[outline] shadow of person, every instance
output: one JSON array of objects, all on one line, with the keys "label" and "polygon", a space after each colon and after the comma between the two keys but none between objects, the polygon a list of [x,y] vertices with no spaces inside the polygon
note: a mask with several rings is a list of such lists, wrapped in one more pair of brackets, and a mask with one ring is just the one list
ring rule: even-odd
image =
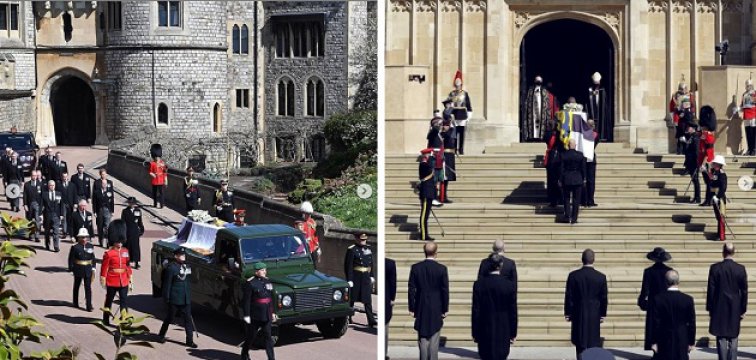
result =
[{"label": "shadow of person", "polygon": [[64,267],[60,266],[39,266],[34,268],[34,270],[43,272],[48,273],[61,273],[68,272],[68,269]]},{"label": "shadow of person", "polygon": [[92,321],[99,320],[95,317],[71,316],[60,314],[48,314],[44,317],[51,319],[59,321],[64,323],[71,324],[80,324],[78,325],[87,324],[91,324]]},{"label": "shadow of person", "polygon": [[239,354],[215,349],[189,349],[188,354],[194,358],[198,358],[210,360],[235,360],[239,358]]},{"label": "shadow of person", "polygon": [[46,306],[51,306],[70,307],[72,302],[60,300],[50,300],[34,299],[30,302],[35,305]]}]

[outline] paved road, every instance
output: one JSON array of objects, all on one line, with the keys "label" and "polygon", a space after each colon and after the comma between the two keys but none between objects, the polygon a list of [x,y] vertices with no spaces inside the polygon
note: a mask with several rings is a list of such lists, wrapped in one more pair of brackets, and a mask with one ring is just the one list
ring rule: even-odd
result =
[{"label": "paved road", "polygon": [[[508,359],[513,360],[570,360],[575,358],[575,348],[555,347],[513,347]],[[446,360],[475,359],[479,359],[476,348],[462,347],[464,348],[441,348],[439,352],[439,359]],[[650,360],[652,355],[651,351],[646,351],[641,348],[610,348],[609,351],[614,355],[616,360]],[[390,346],[388,354],[392,360],[410,360],[418,358],[418,351],[416,347],[396,346]],[[690,354],[690,360],[717,360],[716,348],[696,348]],[[739,348],[738,359],[756,359],[756,348]]]},{"label": "paved road", "polygon": [[[30,269],[26,278],[14,277],[10,284],[29,305],[29,312],[44,323],[46,331],[55,337],[54,341],[45,340],[42,344],[26,343],[21,347],[26,351],[55,348],[65,344],[80,349],[79,359],[94,359],[94,352],[101,353],[110,359],[114,358],[115,349],[113,338],[89,322],[101,318],[100,311],[89,312],[71,307],[73,277],[66,270],[67,255],[72,243],[70,239],[62,240],[60,254],[44,250],[44,238],[41,244],[23,240],[13,240],[16,244],[32,245],[39,253],[29,261]],[[169,328],[166,344],[157,344],[155,349],[136,347],[130,349],[142,359],[183,359],[190,358],[213,359],[238,359],[243,336],[240,328],[232,319],[221,317],[201,307],[194,307],[193,313],[200,336],[194,340],[199,346],[198,350],[184,348],[184,328],[174,325]],[[309,360],[328,359],[375,359],[377,342],[376,329],[367,329],[365,316],[360,313],[354,317],[355,323],[342,339],[322,339],[315,326],[298,326],[290,333],[283,336],[275,350],[277,359],[292,359],[305,357]],[[135,290],[129,297],[130,308],[137,316],[150,315],[155,317],[145,321],[152,334],[143,338],[156,341],[163,314],[163,301],[151,297],[149,258],[151,242],[170,236],[172,229],[159,219],[150,215],[145,218],[146,231],[141,240],[142,259],[146,259],[139,270],[134,270]],[[104,150],[60,147],[64,159],[68,162],[70,171],[75,171],[76,163],[83,163],[91,171],[91,165],[102,162],[108,153]],[[152,204],[149,198],[113,179],[116,190],[136,197],[141,203]],[[96,309],[104,303],[105,292],[96,282],[93,286],[93,302]],[[159,215],[177,223],[181,218],[179,214],[167,209],[161,209]],[[119,195],[116,199],[116,213],[120,214],[126,199]],[[253,359],[266,358],[263,350],[249,352]],[[0,202],[0,211],[9,212],[9,207],[4,198]],[[96,247],[96,254],[100,259],[104,249]],[[79,301],[84,306],[83,288]],[[147,212],[156,210],[147,207]]]}]

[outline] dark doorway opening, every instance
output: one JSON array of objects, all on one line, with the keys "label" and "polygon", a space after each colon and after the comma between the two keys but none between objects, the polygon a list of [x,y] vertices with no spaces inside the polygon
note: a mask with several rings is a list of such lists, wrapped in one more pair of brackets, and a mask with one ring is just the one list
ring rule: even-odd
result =
[{"label": "dark doorway opening", "polygon": [[595,25],[577,20],[569,19],[560,19],[538,25],[530,30],[523,39],[520,48],[520,123],[524,122],[525,112],[524,107],[528,90],[533,84],[535,77],[540,75],[545,85],[557,99],[560,106],[572,95],[586,110],[589,99],[589,88],[593,86],[591,79],[593,73],[598,72],[602,75],[601,84],[606,90],[609,112],[613,118],[615,112],[614,95],[614,74],[615,52],[614,46],[606,31]]},{"label": "dark doorway opening", "polygon": [[95,98],[90,86],[80,78],[71,76],[58,80],[54,86],[51,95],[51,103],[55,133],[56,145],[81,146],[94,145],[96,134]]}]

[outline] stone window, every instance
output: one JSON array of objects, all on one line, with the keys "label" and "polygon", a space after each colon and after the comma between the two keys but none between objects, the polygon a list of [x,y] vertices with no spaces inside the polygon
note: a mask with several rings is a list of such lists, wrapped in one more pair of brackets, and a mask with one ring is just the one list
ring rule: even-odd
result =
[{"label": "stone window", "polygon": [[325,96],[324,91],[324,84],[322,80],[316,77],[312,77],[307,81],[306,88],[306,115],[311,116],[324,117],[324,100]]},{"label": "stone window", "polygon": [[294,84],[293,80],[287,78],[283,78],[278,82],[277,91],[277,107],[278,109],[277,114],[280,116],[294,116],[295,110],[295,95]]},{"label": "stone window", "polygon": [[295,160],[296,156],[296,138],[293,136],[282,136],[275,138],[276,152],[276,157],[278,161],[291,162]]},{"label": "stone window", "polygon": [[181,27],[181,1],[157,1],[158,9],[158,27]]},{"label": "stone window", "polygon": [[253,168],[256,164],[257,160],[255,156],[254,149],[247,147],[240,147],[238,152],[239,154],[239,166],[242,168]]},{"label": "stone window", "polygon": [[158,106],[157,111],[157,126],[168,126],[169,124],[169,110],[168,106],[164,103],[160,103]]},{"label": "stone window", "polygon": [[13,37],[17,38],[20,37],[19,26],[19,4],[4,3],[0,3],[0,36],[7,37]]},{"label": "stone window", "polygon": [[246,24],[243,24],[241,30],[241,54],[248,54],[249,52],[249,33],[248,28]]},{"label": "stone window", "polygon": [[249,54],[249,47],[248,38],[249,40],[248,28],[246,24],[244,24],[240,27],[235,24],[232,29],[232,46],[233,54]]},{"label": "stone window", "polygon": [[249,108],[249,89],[236,89],[236,108]]},{"label": "stone window", "polygon": [[307,160],[312,161],[318,161],[322,160],[325,156],[326,148],[326,143],[325,138],[321,135],[317,135],[312,137],[308,140],[307,152]]},{"label": "stone window", "polygon": [[122,1],[115,1],[106,3],[107,23],[107,30],[122,30]]},{"label": "stone window", "polygon": [[239,26],[235,24],[232,29],[232,50],[233,54],[239,54],[241,53],[240,44],[240,30]]},{"label": "stone window", "polygon": [[325,31],[321,21],[303,20],[297,17],[279,19],[274,27],[274,33],[277,58],[319,57],[324,56],[324,46]]},{"label": "stone window", "polygon": [[213,107],[213,132],[217,133],[221,132],[222,124],[222,115],[221,108],[220,104],[216,102],[214,106]]}]

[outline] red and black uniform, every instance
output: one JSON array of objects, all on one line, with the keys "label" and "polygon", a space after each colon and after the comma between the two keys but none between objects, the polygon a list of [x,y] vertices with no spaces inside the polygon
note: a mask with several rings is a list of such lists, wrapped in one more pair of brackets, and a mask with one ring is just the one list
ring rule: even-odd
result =
[{"label": "red and black uniform", "polygon": [[688,102],[690,103],[689,111],[693,112],[695,108],[695,97],[693,93],[689,92],[683,92],[678,90],[672,97],[669,103],[669,111],[676,127],[675,139],[677,140],[677,154],[679,155],[683,153],[685,146],[684,142],[679,139],[685,135],[686,126],[685,122],[680,120],[685,116],[685,113],[688,109],[683,108],[683,103]]},{"label": "red and black uniform", "polygon": [[[119,249],[114,247],[104,253],[101,268],[101,279],[105,278],[105,284],[107,289],[104,307],[110,309],[116,293],[119,295],[120,305],[121,309],[128,309],[127,300],[128,290],[132,273],[132,269],[129,265],[129,250],[123,247]],[[109,325],[109,318],[108,314],[103,314],[103,322]]]},{"label": "red and black uniform", "polygon": [[445,193],[443,188],[445,179],[444,160],[444,140],[441,131],[441,126],[433,126],[427,136],[427,148],[432,149],[431,162],[433,166],[434,174],[434,185],[438,192],[437,198],[442,202],[441,194]]},{"label": "red and black uniform", "polygon": [[718,202],[712,201],[714,212],[718,225],[718,236],[719,240],[724,241],[726,236],[726,228],[724,216],[725,216],[727,181],[727,174],[721,169],[712,169],[709,173],[710,178],[709,178],[707,199],[711,199],[715,194],[718,199]]},{"label": "red and black uniform", "polygon": [[351,283],[349,303],[353,309],[355,301],[363,303],[369,327],[377,325],[372,309],[372,283],[374,278],[373,253],[368,245],[364,246],[357,244],[348,247],[345,256],[344,267],[346,280]]},{"label": "red and black uniform", "polygon": [[456,181],[456,169],[455,160],[457,141],[456,136],[457,136],[455,128],[451,126],[451,121],[445,120],[444,122],[444,126],[449,126],[448,130],[440,132],[443,140],[443,146],[444,150],[443,154],[444,164],[444,179],[440,191],[440,201],[444,203],[449,203],[453,202],[447,197],[449,181]]},{"label": "red and black uniform", "polygon": [[320,254],[319,238],[316,233],[317,231],[317,223],[311,216],[307,216],[307,218],[304,222],[304,232],[306,240],[308,244],[309,249],[313,257],[313,262],[317,265]]},{"label": "red and black uniform", "polygon": [[560,176],[560,156],[564,149],[558,131],[554,130],[548,130],[544,132],[544,140],[548,146],[545,154],[543,163],[547,170],[547,197],[550,207],[555,207],[561,200],[561,190],[558,184]]},{"label": "red and black uniform", "polygon": [[151,184],[152,184],[153,206],[157,208],[159,203],[161,208],[164,204],[164,189],[167,184],[167,166],[163,160],[159,158],[159,160],[150,162],[149,174],[152,175]]},{"label": "red and black uniform", "polygon": [[[706,163],[710,163],[714,158],[714,145],[716,140],[713,132],[704,129],[701,133],[699,141],[698,168],[701,168]],[[705,171],[701,170],[706,187],[705,202],[701,205],[707,206],[711,205],[711,198],[712,194],[710,191],[710,180],[711,176],[710,171],[707,166]]]},{"label": "red and black uniform", "polygon": [[748,90],[743,94],[741,102],[741,107],[743,114],[743,120],[745,128],[748,151],[746,155],[756,155],[756,90]]},{"label": "red and black uniform", "polygon": [[[430,157],[423,157],[419,163],[419,182],[417,186],[421,205],[420,226],[420,240],[433,240],[429,235],[427,222],[432,209],[432,203],[436,196],[436,192],[434,180],[434,169]],[[425,153],[430,153],[433,149],[427,149],[422,151]]]},{"label": "red and black uniform", "polygon": [[275,360],[271,331],[271,327],[273,319],[273,286],[269,279],[255,276],[244,284],[243,294],[243,311],[244,317],[250,317],[250,322],[246,327],[246,337],[242,349],[241,355],[242,359],[250,360],[248,352],[259,331],[262,331],[265,341],[266,352],[268,360]]}]

